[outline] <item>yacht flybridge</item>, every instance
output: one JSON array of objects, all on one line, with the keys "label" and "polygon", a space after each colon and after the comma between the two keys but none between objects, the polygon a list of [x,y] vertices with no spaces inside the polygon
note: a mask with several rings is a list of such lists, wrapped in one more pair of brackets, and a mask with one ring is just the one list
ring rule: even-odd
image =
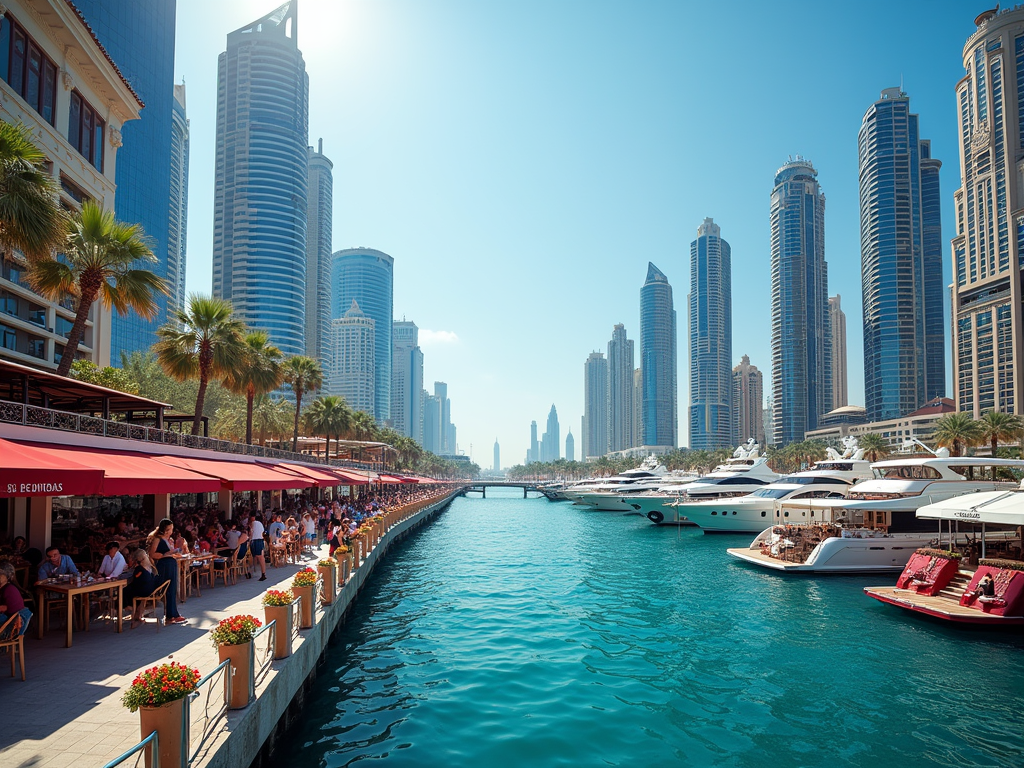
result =
[{"label": "yacht flybridge", "polygon": [[568,499],[579,502],[583,494],[594,491],[603,492],[615,489],[623,489],[640,481],[661,478],[668,474],[668,470],[659,463],[656,456],[652,455],[644,460],[639,467],[625,471],[617,475],[603,478],[590,478],[579,482],[565,489],[565,494]]}]

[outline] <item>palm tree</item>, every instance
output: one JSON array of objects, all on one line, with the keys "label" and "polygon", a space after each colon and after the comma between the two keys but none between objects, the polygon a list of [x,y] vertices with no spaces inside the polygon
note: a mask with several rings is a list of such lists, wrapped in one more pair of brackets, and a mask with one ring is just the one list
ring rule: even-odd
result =
[{"label": "palm tree", "polygon": [[353,414],[349,427],[350,436],[357,440],[372,440],[376,437],[378,430],[376,423],[372,415],[363,411],[358,411]]},{"label": "palm tree", "polygon": [[22,250],[30,259],[46,257],[62,247],[67,237],[67,215],[58,203],[58,188],[56,182],[45,166],[47,158],[32,142],[29,130],[24,125],[0,122],[0,248]]},{"label": "palm tree", "polygon": [[343,397],[332,395],[317,397],[306,411],[307,428],[314,434],[323,434],[327,439],[326,454],[329,461],[330,455],[330,441],[332,434],[339,440],[341,434],[349,430],[352,418],[352,412]]},{"label": "palm tree", "polygon": [[880,456],[883,457],[887,456],[889,452],[889,444],[882,436],[876,433],[868,433],[858,437],[858,447],[861,448],[872,463],[878,461]]},{"label": "palm tree", "polygon": [[297,355],[288,358],[284,364],[284,381],[290,384],[295,395],[295,410],[293,430],[293,452],[297,452],[297,443],[302,396],[306,392],[314,392],[323,386],[323,371],[318,361],[306,356]]},{"label": "palm tree", "polygon": [[948,414],[936,421],[933,436],[938,445],[950,448],[952,456],[962,456],[961,451],[978,443],[982,439],[982,427],[980,423],[974,420],[971,414],[960,412]]},{"label": "palm tree", "polygon": [[983,414],[978,423],[981,429],[981,438],[989,441],[991,448],[991,455],[995,457],[999,442],[1020,439],[1024,431],[1024,421],[1017,415],[990,410]]},{"label": "palm tree", "polygon": [[231,371],[241,353],[245,327],[242,322],[233,318],[232,303],[221,299],[193,294],[188,297],[188,308],[171,312],[171,320],[156,331],[158,338],[152,349],[165,372],[178,381],[199,380],[196,401],[192,435],[199,434],[207,386],[212,379],[221,379]]},{"label": "palm tree", "polygon": [[29,264],[28,281],[37,292],[50,300],[59,302],[69,295],[78,295],[78,304],[75,320],[68,337],[57,375],[68,376],[90,311],[97,298],[123,316],[132,310],[149,320],[159,311],[153,292],[168,293],[169,289],[165,281],[150,270],[133,266],[137,261],[156,262],[141,225],[118,222],[111,211],[106,211],[92,200],[87,200],[78,214],[70,221],[63,256],[59,258],[52,254],[32,259]]},{"label": "palm tree", "polygon": [[254,330],[247,333],[244,337],[239,355],[224,377],[224,384],[230,391],[246,396],[247,409],[245,443],[252,445],[252,414],[255,398],[260,395],[266,395],[281,385],[284,374],[281,364],[282,353],[280,349],[270,343],[269,333],[262,330]]}]

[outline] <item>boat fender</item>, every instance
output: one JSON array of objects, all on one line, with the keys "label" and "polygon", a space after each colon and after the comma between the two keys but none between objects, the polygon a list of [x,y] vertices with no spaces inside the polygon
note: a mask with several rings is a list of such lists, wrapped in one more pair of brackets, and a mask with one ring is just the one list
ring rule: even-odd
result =
[{"label": "boat fender", "polygon": [[650,521],[656,524],[660,524],[664,519],[664,515],[661,511],[657,510],[653,510],[648,512],[647,516]]}]

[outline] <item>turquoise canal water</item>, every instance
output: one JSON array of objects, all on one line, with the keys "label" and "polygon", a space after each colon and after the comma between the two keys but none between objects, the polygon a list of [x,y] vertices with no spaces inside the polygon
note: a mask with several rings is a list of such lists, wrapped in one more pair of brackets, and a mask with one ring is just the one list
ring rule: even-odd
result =
[{"label": "turquoise canal water", "polygon": [[369,765],[513,767],[586,766],[897,766],[901,768],[1024,766],[1024,639],[1017,635],[957,631],[866,598],[861,587],[894,582],[895,577],[785,578],[735,563],[723,550],[750,539],[655,527],[640,517],[590,511],[542,499],[496,498],[457,499],[437,520],[391,550],[361,595],[318,677],[298,732],[288,741],[289,767]]}]

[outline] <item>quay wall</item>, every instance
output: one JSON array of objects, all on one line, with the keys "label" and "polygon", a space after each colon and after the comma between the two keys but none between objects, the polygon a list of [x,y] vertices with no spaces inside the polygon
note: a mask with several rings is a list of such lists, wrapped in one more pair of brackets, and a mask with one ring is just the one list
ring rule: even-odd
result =
[{"label": "quay wall", "polygon": [[276,762],[270,756],[280,738],[287,731],[292,719],[301,709],[306,692],[315,678],[317,666],[326,652],[330,638],[342,623],[347,612],[376,566],[391,546],[417,528],[428,523],[448,506],[459,492],[454,491],[445,497],[427,506],[391,527],[353,573],[330,605],[318,607],[316,627],[301,631],[293,643],[293,651],[290,657],[275,662],[262,682],[257,685],[256,700],[245,709],[228,711],[226,727],[214,736],[193,765],[197,768],[238,768],[242,766],[268,766]]}]

